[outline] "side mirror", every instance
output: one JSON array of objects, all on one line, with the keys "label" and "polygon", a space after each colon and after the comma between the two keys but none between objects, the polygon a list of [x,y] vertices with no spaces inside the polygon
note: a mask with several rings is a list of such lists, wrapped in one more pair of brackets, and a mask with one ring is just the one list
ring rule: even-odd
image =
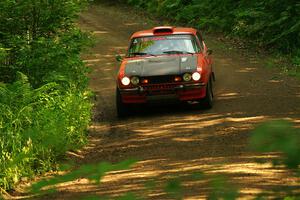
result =
[{"label": "side mirror", "polygon": [[118,62],[122,62],[123,59],[121,55],[119,54],[118,53],[115,57],[116,61]]},{"label": "side mirror", "polygon": [[213,51],[212,49],[207,49],[207,54],[210,55],[214,52]]}]

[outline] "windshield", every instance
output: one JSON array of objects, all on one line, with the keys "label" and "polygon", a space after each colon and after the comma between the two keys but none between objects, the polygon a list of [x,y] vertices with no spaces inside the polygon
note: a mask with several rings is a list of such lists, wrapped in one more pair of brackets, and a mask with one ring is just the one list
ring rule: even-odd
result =
[{"label": "windshield", "polygon": [[193,35],[169,35],[165,36],[161,36],[141,37],[132,39],[130,47],[128,53],[128,57],[141,56],[145,55],[145,56],[149,55],[156,56],[154,55],[171,54],[193,54],[198,52],[199,48],[196,43],[195,38]]}]

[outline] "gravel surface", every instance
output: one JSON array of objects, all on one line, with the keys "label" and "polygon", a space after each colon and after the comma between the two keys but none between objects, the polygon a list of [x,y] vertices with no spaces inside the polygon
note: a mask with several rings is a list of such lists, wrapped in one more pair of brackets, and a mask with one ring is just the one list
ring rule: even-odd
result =
[{"label": "gravel surface", "polygon": [[[137,108],[133,115],[126,119],[120,120],[116,117],[115,94],[115,80],[118,67],[114,57],[117,52],[124,52],[128,44],[128,39],[133,32],[156,25],[160,25],[127,8],[99,4],[91,7],[81,16],[80,25],[83,29],[92,31],[97,39],[97,43],[90,53],[84,56],[85,61],[92,69],[90,87],[96,94],[96,104],[94,121],[90,129],[91,134],[89,146],[84,149],[79,153],[69,156],[79,164],[92,163],[103,161],[115,163],[130,158],[136,158],[140,161],[130,170],[110,173],[106,175],[99,186],[92,185],[86,179],[82,179],[62,185],[59,192],[50,199],[77,199],[83,195],[90,195],[94,194],[113,197],[119,196],[129,191],[134,192],[147,199],[173,199],[164,192],[164,188],[167,181],[179,176],[183,183],[183,199],[205,199],[210,191],[209,180],[192,180],[189,175],[202,171],[209,178],[218,174],[225,174],[231,180],[232,184],[240,188],[240,199],[250,199],[264,191],[271,197],[279,190],[300,190],[298,181],[290,177],[292,173],[279,169],[273,169],[270,163],[257,164],[256,159],[262,158],[269,162],[276,154],[264,155],[251,152],[247,146],[250,133],[257,123],[270,119],[287,118],[299,126],[300,122],[300,81],[283,75],[276,69],[268,69],[262,64],[265,58],[258,58],[254,53],[243,55],[238,50],[228,48],[214,36],[207,36],[207,45],[214,50],[214,66],[217,80],[214,85],[215,97],[215,104],[212,110],[199,110],[192,106],[180,105],[165,105],[145,106]],[[145,190],[145,184],[150,181],[156,181],[156,186],[150,190]]]}]

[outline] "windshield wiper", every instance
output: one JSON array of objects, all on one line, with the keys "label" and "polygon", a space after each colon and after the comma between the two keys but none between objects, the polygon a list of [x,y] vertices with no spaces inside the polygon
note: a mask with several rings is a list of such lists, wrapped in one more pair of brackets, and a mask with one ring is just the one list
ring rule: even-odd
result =
[{"label": "windshield wiper", "polygon": [[194,53],[185,51],[169,50],[171,51],[166,51],[162,53],[167,54],[189,54],[194,55]]},{"label": "windshield wiper", "polygon": [[148,55],[152,56],[156,56],[156,55],[143,52],[134,52],[130,54],[135,55],[146,55],[147,56]]}]

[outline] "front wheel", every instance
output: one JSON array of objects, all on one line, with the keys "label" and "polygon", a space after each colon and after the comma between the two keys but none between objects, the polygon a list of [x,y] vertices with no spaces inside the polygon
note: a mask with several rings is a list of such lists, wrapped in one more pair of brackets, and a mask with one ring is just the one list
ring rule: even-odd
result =
[{"label": "front wheel", "polygon": [[122,98],[119,90],[117,87],[116,92],[116,103],[117,115],[119,118],[123,118],[127,116],[128,116],[129,112],[129,110],[128,105],[127,105],[122,102]]},{"label": "front wheel", "polygon": [[206,94],[205,99],[204,97],[201,101],[202,106],[206,109],[209,109],[213,107],[213,96],[214,98],[212,86],[212,82],[211,78],[208,82],[206,90]]}]

